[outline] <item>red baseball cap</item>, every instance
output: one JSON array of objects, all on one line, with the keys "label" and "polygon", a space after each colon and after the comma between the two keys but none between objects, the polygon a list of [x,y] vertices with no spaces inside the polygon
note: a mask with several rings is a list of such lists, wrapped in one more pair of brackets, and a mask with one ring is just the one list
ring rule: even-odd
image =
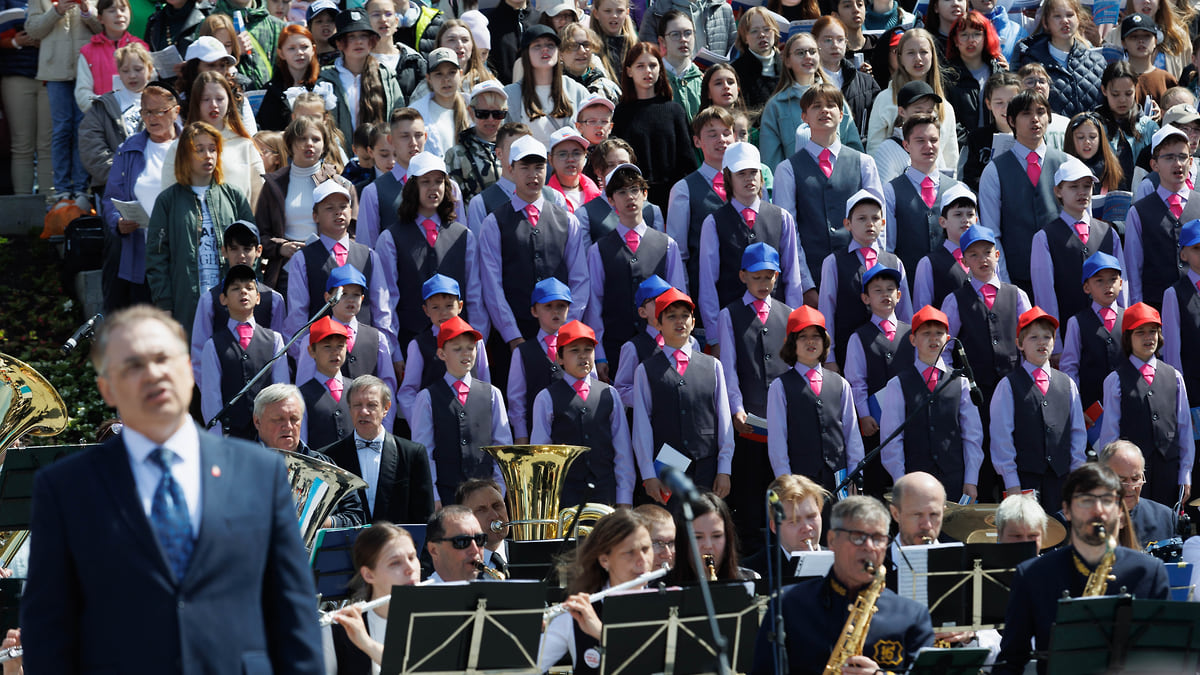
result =
[{"label": "red baseball cap", "polygon": [[1143,302],[1139,302],[1125,310],[1122,322],[1122,330],[1125,332],[1131,331],[1144,324],[1151,323],[1161,326],[1162,322],[1159,312],[1152,307]]},{"label": "red baseball cap", "polygon": [[1056,330],[1059,326],[1059,321],[1053,316],[1046,312],[1038,306],[1035,306],[1020,315],[1018,321],[1018,335],[1029,325],[1037,320],[1044,319],[1052,323]]},{"label": "red baseball cap", "polygon": [[913,316],[911,324],[911,332],[915,333],[922,324],[929,321],[940,323],[948,328],[949,326],[948,317],[940,310],[929,305],[926,305]]},{"label": "red baseball cap", "polygon": [[820,328],[824,331],[826,328],[826,323],[825,318],[819,310],[803,304],[802,306],[792,311],[788,316],[786,330],[788,334],[800,332],[805,328],[811,326],[816,326]]},{"label": "red baseball cap", "polygon": [[313,323],[310,329],[310,344],[314,345],[320,342],[326,338],[335,335],[339,335],[349,339],[350,335],[348,327],[326,315],[314,323]]},{"label": "red baseball cap", "polygon": [[561,326],[558,332],[556,345],[561,348],[577,340],[584,339],[589,340],[593,345],[597,343],[594,331],[587,325],[577,320],[573,320]]},{"label": "red baseball cap", "polygon": [[481,340],[483,336],[469,324],[459,316],[455,316],[440,325],[437,341],[437,345],[439,349],[443,348],[445,343],[461,335],[468,334],[472,335],[476,341]]},{"label": "red baseball cap", "polygon": [[695,305],[691,298],[685,293],[673,287],[657,296],[655,300],[655,316],[660,317],[665,310],[671,305],[680,302],[686,303],[693,312],[695,309]]}]

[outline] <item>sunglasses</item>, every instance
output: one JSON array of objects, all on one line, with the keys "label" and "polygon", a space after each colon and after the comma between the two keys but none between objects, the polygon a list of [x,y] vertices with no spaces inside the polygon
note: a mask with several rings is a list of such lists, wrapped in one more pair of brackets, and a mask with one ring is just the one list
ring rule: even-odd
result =
[{"label": "sunglasses", "polygon": [[460,535],[452,537],[447,537],[431,540],[435,542],[447,542],[451,543],[454,549],[463,550],[468,549],[473,541],[477,546],[482,547],[487,543],[487,533],[479,533],[474,535]]},{"label": "sunglasses", "polygon": [[474,114],[478,119],[486,119],[503,120],[507,115],[508,110],[492,110],[473,108]]}]

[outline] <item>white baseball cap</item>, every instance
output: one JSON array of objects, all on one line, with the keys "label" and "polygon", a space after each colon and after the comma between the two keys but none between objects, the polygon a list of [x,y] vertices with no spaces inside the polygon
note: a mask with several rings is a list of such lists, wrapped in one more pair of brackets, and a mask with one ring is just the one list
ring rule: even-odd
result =
[{"label": "white baseball cap", "polygon": [[866,189],[860,189],[848,199],[846,205],[845,218],[849,218],[852,211],[859,203],[866,201],[871,201],[876,203],[882,208],[884,204],[884,200],[873,192]]},{"label": "white baseball cap", "polygon": [[727,147],[722,162],[722,168],[734,173],[747,169],[761,169],[761,160],[758,148],[748,142],[736,142]]},{"label": "white baseball cap", "polygon": [[418,177],[434,171],[440,171],[447,174],[446,166],[442,158],[436,154],[427,151],[423,151],[413,156],[409,163],[408,176],[412,178]]},{"label": "white baseball cap", "polygon": [[535,156],[545,160],[547,157],[547,152],[545,146],[539,141],[531,135],[524,135],[513,141],[510,147],[509,156],[510,165],[526,157]]},{"label": "white baseball cap", "polygon": [[1068,158],[1056,171],[1054,175],[1055,186],[1065,182],[1075,181],[1084,178],[1091,178],[1094,183],[1099,181],[1090,169],[1077,158],[1069,155]]},{"label": "white baseball cap", "polygon": [[572,126],[565,126],[554,131],[551,135],[550,139],[549,150],[552,151],[559,144],[566,141],[573,141],[579,143],[585,150],[590,146],[590,142],[586,139]]},{"label": "white baseball cap", "polygon": [[313,192],[313,204],[315,205],[320,203],[333,194],[340,194],[346,196],[349,200],[350,196],[349,191],[337,181],[333,179],[327,179],[318,185]]},{"label": "white baseball cap", "polygon": [[1185,132],[1178,128],[1168,124],[1159,129],[1153,136],[1151,149],[1152,153],[1156,152],[1159,145],[1172,136],[1178,136],[1186,142],[1189,140]]},{"label": "white baseball cap", "polygon": [[236,63],[236,58],[228,53],[223,44],[213,36],[203,36],[198,38],[187,48],[185,60],[198,59],[207,63],[213,63],[223,60],[227,60],[230,66]]}]

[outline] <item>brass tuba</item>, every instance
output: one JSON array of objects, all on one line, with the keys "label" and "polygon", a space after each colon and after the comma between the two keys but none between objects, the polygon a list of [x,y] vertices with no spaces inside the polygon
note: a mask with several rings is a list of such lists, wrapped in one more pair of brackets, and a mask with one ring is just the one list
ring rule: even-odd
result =
[{"label": "brass tuba", "polygon": [[[29,365],[0,352],[0,464],[10,446],[26,434],[42,437],[50,437],[61,433],[67,426],[69,419],[65,403],[54,387],[37,371]],[[28,536],[28,530],[0,531],[0,566],[8,567]]]},{"label": "brass tuba", "polygon": [[367,482],[352,473],[334,465],[291,451],[277,450],[284,458],[289,480],[297,510],[297,517],[306,549],[311,550],[319,530],[324,527],[324,522],[334,510],[343,497],[357,490],[367,488]]},{"label": "brass tuba", "polygon": [[[509,446],[486,446],[481,449],[496,461],[507,486],[506,502],[511,522],[498,525],[513,527],[513,536],[516,541],[525,541],[549,539],[563,536],[574,517],[574,509],[560,509],[560,499],[567,472],[572,462],[591,448],[581,446],[559,445],[513,445]],[[579,520],[591,519],[595,520],[614,511],[610,506],[590,503],[585,505]],[[586,534],[589,529],[577,523],[575,534]]]}]

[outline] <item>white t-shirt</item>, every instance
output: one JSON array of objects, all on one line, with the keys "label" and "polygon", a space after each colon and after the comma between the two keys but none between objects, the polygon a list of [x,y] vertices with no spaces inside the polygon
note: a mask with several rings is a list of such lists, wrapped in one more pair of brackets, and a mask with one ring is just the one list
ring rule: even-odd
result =
[{"label": "white t-shirt", "polygon": [[152,213],[155,202],[162,189],[162,173],[164,160],[168,150],[177,141],[173,140],[158,143],[148,140],[143,154],[145,161],[145,168],[137,178],[134,187],[134,196],[148,214]]},{"label": "white t-shirt", "polygon": [[202,222],[197,254],[200,293],[202,294],[220,283],[220,260],[217,243],[215,228],[206,199],[208,186],[191,186],[200,201],[202,212]]}]

